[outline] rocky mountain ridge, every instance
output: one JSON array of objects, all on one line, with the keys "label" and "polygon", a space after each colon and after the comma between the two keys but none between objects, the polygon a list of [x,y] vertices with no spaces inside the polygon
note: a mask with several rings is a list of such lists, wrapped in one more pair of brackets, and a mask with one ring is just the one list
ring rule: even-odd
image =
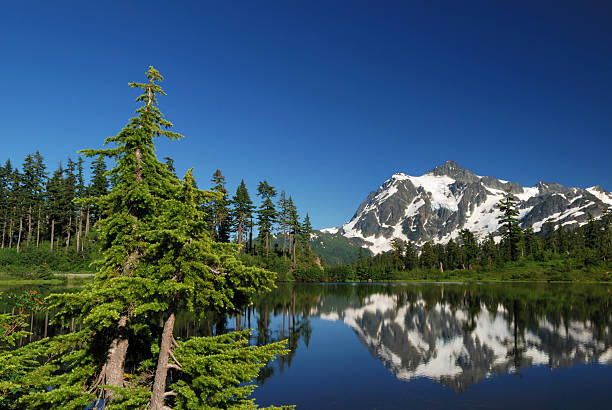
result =
[{"label": "rocky mountain ridge", "polygon": [[589,214],[596,218],[600,217],[607,209],[612,207],[612,194],[597,186],[585,189],[572,187],[568,188],[556,183],[539,182],[533,187],[524,187],[517,183],[486,176],[481,176],[461,167],[455,161],[448,161],[423,175],[416,177],[401,173],[395,174],[367,196],[349,222],[339,227],[322,229],[321,233],[348,238],[375,253],[391,250],[391,239],[398,238],[415,242],[417,246],[429,241],[436,243],[445,243],[457,237],[461,229],[470,229],[480,241],[490,233],[499,241],[500,235],[499,210],[496,205],[506,192],[511,192],[518,201],[519,218],[524,228],[530,227],[537,233],[550,226],[574,227],[587,223]]}]

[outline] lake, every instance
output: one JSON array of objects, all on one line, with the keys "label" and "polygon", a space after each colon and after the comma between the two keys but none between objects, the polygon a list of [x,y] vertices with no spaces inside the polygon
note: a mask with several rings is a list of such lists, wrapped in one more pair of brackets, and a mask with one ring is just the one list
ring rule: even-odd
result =
[{"label": "lake", "polygon": [[[292,352],[264,369],[257,380],[256,401],[259,405],[292,404],[304,409],[497,408],[610,408],[612,401],[612,286],[607,284],[596,285],[528,284],[374,284],[281,284],[271,293],[259,298],[253,307],[234,318],[210,318],[198,321],[185,314],[177,319],[176,337],[213,334],[235,329],[254,328],[252,343],[261,344],[287,338]],[[77,327],[78,323],[67,324],[64,330],[45,326],[45,317],[34,317],[33,324],[36,338]],[[41,289],[43,295],[52,289]]]}]

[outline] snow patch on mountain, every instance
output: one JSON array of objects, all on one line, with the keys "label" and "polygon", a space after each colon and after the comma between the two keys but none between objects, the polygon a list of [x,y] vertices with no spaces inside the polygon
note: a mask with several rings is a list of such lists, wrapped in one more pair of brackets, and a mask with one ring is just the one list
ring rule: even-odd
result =
[{"label": "snow patch on mountain", "polygon": [[458,204],[461,199],[461,196],[456,196],[450,191],[449,186],[457,181],[447,176],[438,176],[430,174],[426,174],[419,177],[407,177],[413,184],[414,186],[422,188],[431,196],[431,205],[432,209],[446,208],[452,211],[458,211]]},{"label": "snow patch on mountain", "polygon": [[587,188],[586,191],[587,191],[598,198],[601,201],[610,206],[612,206],[612,193],[604,191],[603,189],[597,186],[592,186],[594,187]]}]

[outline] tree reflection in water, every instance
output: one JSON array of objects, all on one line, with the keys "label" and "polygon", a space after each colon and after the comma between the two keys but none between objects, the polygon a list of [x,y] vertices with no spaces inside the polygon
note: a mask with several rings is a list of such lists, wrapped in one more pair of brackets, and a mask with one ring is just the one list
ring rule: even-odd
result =
[{"label": "tree reflection in water", "polygon": [[[255,343],[262,344],[288,337],[292,351],[290,355],[265,369],[258,381],[261,385],[277,368],[281,373],[297,354],[298,340],[303,339],[307,347],[312,331],[311,318],[339,321],[352,328],[366,348],[400,379],[407,380],[417,377],[427,377],[460,392],[489,376],[510,373],[520,375],[520,369],[538,365],[554,368],[593,362],[612,365],[611,298],[609,285],[496,284],[492,285],[462,284],[341,284],[315,285],[279,285],[274,292],[259,299],[255,304],[258,315]],[[274,329],[270,323],[281,324]]]}]

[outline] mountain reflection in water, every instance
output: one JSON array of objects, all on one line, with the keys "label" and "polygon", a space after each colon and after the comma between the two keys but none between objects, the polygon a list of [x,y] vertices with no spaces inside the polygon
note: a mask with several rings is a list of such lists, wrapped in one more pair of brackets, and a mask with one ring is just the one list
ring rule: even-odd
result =
[{"label": "mountain reflection in water", "polygon": [[[490,376],[511,373],[520,374],[521,369],[541,364],[550,368],[569,367],[583,363],[612,364],[611,299],[610,285],[588,286],[501,284],[495,285],[425,284],[421,285],[281,285],[271,294],[260,299],[256,304],[259,315],[258,343],[284,338],[284,320],[282,335],[279,329],[279,315],[291,322],[291,312],[298,311],[299,329],[288,327],[287,335],[296,355],[297,338],[310,335],[309,317],[342,322],[354,330],[363,345],[401,381],[425,376],[459,392]],[[271,312],[275,315],[276,331],[269,325]],[[260,382],[273,373],[269,369]]]}]

